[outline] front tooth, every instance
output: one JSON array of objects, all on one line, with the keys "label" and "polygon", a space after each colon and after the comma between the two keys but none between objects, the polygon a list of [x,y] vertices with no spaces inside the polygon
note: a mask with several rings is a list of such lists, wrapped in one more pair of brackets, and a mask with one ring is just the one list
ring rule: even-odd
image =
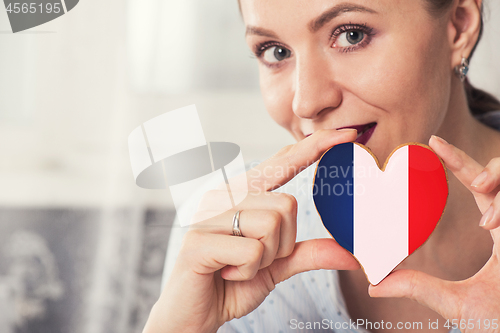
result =
[{"label": "front tooth", "polygon": [[357,137],[357,139],[364,133],[362,132],[358,132]]}]

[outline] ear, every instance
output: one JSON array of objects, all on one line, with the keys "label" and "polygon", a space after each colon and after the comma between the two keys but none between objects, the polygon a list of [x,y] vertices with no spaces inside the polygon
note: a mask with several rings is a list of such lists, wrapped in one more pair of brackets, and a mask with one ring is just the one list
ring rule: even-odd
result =
[{"label": "ear", "polygon": [[451,48],[451,52],[452,68],[458,65],[460,65],[462,57],[469,58],[479,37],[480,31],[481,30],[482,0],[455,0],[450,13],[449,32],[449,40]]}]

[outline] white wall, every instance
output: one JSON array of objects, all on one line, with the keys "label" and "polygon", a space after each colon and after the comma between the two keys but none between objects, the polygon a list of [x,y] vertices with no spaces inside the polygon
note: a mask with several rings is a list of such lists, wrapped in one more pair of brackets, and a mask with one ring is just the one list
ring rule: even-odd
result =
[{"label": "white wall", "polygon": [[469,77],[472,83],[478,87],[482,88],[500,98],[500,1],[496,0],[483,0],[484,4],[484,24],[485,24],[483,36],[472,58]]},{"label": "white wall", "polygon": [[[153,206],[172,206],[168,191],[143,190],[135,186],[128,158],[127,137],[131,130],[146,120],[173,109],[195,103],[198,109],[207,140],[235,142],[241,146],[246,161],[267,158],[283,146],[292,142],[292,137],[271,121],[264,109],[259,91],[255,88],[206,91],[197,86],[195,91],[176,94],[138,89],[131,78],[131,63],[127,53],[127,2],[119,0],[100,1],[94,0],[81,0],[77,7],[63,17],[28,31],[16,34],[7,33],[10,28],[5,11],[0,12],[0,53],[0,205],[31,206],[95,206],[137,203]],[[245,50],[241,56],[255,66]]]}]

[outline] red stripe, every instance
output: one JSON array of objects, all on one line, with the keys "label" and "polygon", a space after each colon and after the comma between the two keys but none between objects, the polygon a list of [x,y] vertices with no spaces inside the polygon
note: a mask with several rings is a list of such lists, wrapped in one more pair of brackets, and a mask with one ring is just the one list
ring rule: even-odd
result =
[{"label": "red stripe", "polygon": [[430,150],[421,146],[415,145],[409,145],[409,152],[409,255],[423,244],[433,231],[440,218],[445,206],[448,193],[448,189],[445,171],[438,157]]}]

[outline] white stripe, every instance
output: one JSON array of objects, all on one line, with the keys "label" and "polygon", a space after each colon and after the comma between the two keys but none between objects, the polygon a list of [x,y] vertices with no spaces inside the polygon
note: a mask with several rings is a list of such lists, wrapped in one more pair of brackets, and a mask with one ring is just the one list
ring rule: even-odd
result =
[{"label": "white stripe", "polygon": [[65,0],[60,1],[62,2],[62,4],[63,10],[66,15],[67,12],[67,8],[66,7]]},{"label": "white stripe", "polygon": [[379,170],[372,156],[365,150],[357,145],[354,145],[354,246],[354,254],[359,261],[372,284],[378,284],[396,266],[408,255],[408,147],[403,147],[394,153],[385,172]]}]

